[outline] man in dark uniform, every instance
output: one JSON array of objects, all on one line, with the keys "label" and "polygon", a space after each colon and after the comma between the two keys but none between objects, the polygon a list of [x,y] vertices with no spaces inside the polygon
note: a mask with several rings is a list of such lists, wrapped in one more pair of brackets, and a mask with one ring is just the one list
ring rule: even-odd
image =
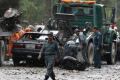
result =
[{"label": "man in dark uniform", "polygon": [[87,54],[86,50],[87,52],[86,45],[86,41],[85,43],[86,38],[86,34],[84,30],[85,29],[81,29],[79,35],[80,39],[79,37],[80,44],[80,48],[82,51],[82,55],[84,60],[84,64],[85,62],[87,66],[88,64]]},{"label": "man in dark uniform", "polygon": [[48,80],[49,76],[50,78],[51,76],[52,80],[56,80],[55,77],[55,73],[54,75],[53,69],[55,62],[55,58],[58,53],[59,55],[59,51],[58,46],[56,42],[56,40],[55,42],[53,38],[53,34],[51,31],[48,35],[48,42],[44,44],[44,45],[41,52],[44,54],[45,62],[45,64],[47,68],[47,72],[45,76],[45,79],[43,80]]},{"label": "man in dark uniform", "polygon": [[98,28],[96,27],[94,27],[93,31],[95,32],[94,41],[94,46],[95,44],[94,49],[94,64],[95,68],[101,68],[101,52],[100,54],[101,50],[100,52],[102,40],[102,35]]},{"label": "man in dark uniform", "polygon": [[74,33],[71,38],[71,39],[75,40],[73,39],[79,38],[79,29],[75,29],[74,32]]}]

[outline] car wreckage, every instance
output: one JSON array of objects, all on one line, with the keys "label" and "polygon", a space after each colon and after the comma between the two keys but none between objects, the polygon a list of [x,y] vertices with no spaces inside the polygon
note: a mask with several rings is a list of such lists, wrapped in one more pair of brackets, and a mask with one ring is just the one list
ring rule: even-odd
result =
[{"label": "car wreckage", "polygon": [[[54,40],[60,45],[61,43],[58,37],[59,36],[58,32],[59,34],[59,31],[53,30],[48,31],[50,30],[44,30],[41,32],[28,32],[23,35],[20,40],[17,41],[13,43],[13,46],[12,51],[13,55],[12,59],[13,59],[14,66],[19,66],[21,61],[22,61],[28,64],[29,66],[29,64],[32,65],[40,66],[44,66],[44,57],[42,56],[44,56],[41,52],[41,56],[39,60],[38,57],[42,47],[47,40],[48,36],[47,36],[49,32],[52,32],[54,37]],[[59,60],[56,54],[56,65],[59,64]],[[59,50],[61,51],[60,53],[62,53],[63,50],[62,49],[59,45]],[[59,54],[60,56],[62,55],[60,54]]]}]

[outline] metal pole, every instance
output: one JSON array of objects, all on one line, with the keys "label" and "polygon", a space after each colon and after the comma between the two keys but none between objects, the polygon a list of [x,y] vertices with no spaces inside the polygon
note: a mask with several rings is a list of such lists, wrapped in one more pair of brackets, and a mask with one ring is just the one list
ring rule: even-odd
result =
[{"label": "metal pole", "polygon": [[118,7],[117,9],[118,5],[118,2],[117,4],[118,0],[116,0],[116,19],[118,20],[117,16],[118,18]]},{"label": "metal pole", "polygon": [[52,14],[53,8],[52,10],[53,4],[53,0],[51,0],[51,16],[52,18]]}]

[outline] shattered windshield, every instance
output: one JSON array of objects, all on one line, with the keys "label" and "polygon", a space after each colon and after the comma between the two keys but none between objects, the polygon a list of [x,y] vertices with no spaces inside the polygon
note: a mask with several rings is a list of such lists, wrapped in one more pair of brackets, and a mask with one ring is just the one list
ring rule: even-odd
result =
[{"label": "shattered windshield", "polygon": [[34,33],[36,34],[30,33],[26,33],[26,35],[25,33],[21,39],[24,40],[37,40],[41,35],[42,34],[38,34]]},{"label": "shattered windshield", "polygon": [[20,39],[25,40],[37,40],[44,41],[48,39],[48,38],[47,34],[43,34],[31,33],[25,33],[27,34],[23,35],[24,36]]}]

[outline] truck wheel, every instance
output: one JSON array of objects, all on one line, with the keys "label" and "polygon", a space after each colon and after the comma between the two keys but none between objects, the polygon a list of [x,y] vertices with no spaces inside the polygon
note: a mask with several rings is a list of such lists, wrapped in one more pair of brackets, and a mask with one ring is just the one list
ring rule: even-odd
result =
[{"label": "truck wheel", "polygon": [[5,45],[3,40],[1,40],[0,43],[0,66],[3,65],[5,57]]},{"label": "truck wheel", "polygon": [[13,54],[13,59],[12,57],[13,61],[14,66],[19,66],[19,64],[20,60]]},{"label": "truck wheel", "polygon": [[112,53],[108,54],[107,59],[107,64],[115,64],[116,62],[116,46],[114,42],[113,41],[111,48],[111,52]]},{"label": "truck wheel", "polygon": [[94,62],[93,60],[94,56],[94,47],[93,43],[89,43],[88,48],[88,62],[91,66]]}]

